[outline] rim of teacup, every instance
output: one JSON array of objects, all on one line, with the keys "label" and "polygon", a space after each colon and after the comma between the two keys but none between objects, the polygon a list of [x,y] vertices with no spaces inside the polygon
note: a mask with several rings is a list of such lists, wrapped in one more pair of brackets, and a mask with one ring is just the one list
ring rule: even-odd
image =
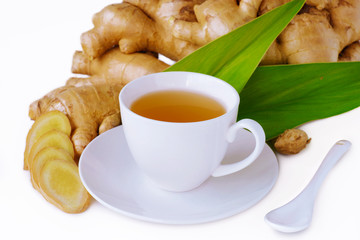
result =
[{"label": "rim of teacup", "polygon": [[[237,91],[228,83],[218,78],[213,76],[200,73],[193,72],[179,71],[173,71],[171,72],[163,72],[148,74],[133,80],[125,85],[120,92],[119,96],[120,110],[129,112],[129,114],[136,116],[139,118],[161,124],[184,124],[182,125],[191,124],[201,124],[205,122],[215,121],[221,118],[225,118],[229,115],[233,115],[234,111],[238,111],[238,109],[240,102],[240,97]],[[143,89],[143,93],[135,97],[131,100],[125,101],[126,93],[130,89],[141,83],[143,81],[147,81],[148,85],[151,78],[152,81],[164,81],[164,77],[174,75],[174,74],[187,76],[191,75],[196,77],[197,76],[208,79],[207,81],[212,81],[222,87],[227,88],[231,96],[228,95],[227,97],[234,97],[234,101],[225,107],[223,99],[216,98],[226,109],[225,113],[217,117],[205,120],[200,121],[186,122],[172,122],[157,120],[145,117],[138,114],[134,112],[130,109],[132,103],[140,97],[148,93],[164,90],[182,89],[186,90],[188,88],[173,88],[169,87],[171,84],[164,88],[159,88],[162,90],[155,90]],[[190,91],[195,92],[213,97],[214,96],[205,91],[195,91],[188,89]],[[192,79],[180,80],[178,81],[202,81],[197,78],[190,78]]]}]

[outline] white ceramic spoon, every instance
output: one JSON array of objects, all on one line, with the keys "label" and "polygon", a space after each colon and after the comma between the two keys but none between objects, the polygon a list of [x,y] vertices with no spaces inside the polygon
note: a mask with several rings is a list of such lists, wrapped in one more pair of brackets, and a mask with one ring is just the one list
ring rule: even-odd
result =
[{"label": "white ceramic spoon", "polygon": [[265,216],[265,220],[270,226],[276,230],[289,233],[296,232],[306,229],[311,223],[314,201],[320,186],[327,174],[347,151],[352,144],[346,140],[340,140],[332,147],[324,159],[319,168],[305,189],[294,199],[285,205],[270,212]]}]

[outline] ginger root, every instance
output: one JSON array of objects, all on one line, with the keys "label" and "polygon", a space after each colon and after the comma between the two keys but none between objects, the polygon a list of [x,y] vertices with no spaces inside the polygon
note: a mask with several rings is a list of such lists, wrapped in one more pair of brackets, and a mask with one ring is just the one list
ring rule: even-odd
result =
[{"label": "ginger root", "polygon": [[118,47],[111,49],[99,57],[90,62],[89,57],[82,52],[76,51],[73,56],[72,73],[83,74],[91,76],[90,78],[72,78],[68,80],[67,84],[77,86],[89,84],[119,84],[120,82],[124,85],[134,79],[151,73],[160,72],[166,69],[169,65],[159,60],[151,54],[140,53],[126,54],[122,53]]},{"label": "ginger root", "polygon": [[120,123],[120,112],[118,98],[119,92],[123,86],[121,84],[115,85],[97,84],[99,85],[86,85],[78,87],[69,85],[56,89],[46,95],[42,98],[32,103],[29,110],[29,115],[32,120],[35,120],[45,113],[55,110],[61,111],[69,118],[72,129],[73,129],[71,139],[74,145],[75,151],[75,158],[78,159],[82,152],[89,142],[99,134],[99,128],[105,131],[113,127],[115,121],[118,126]]},{"label": "ginger root", "polygon": [[340,47],[340,39],[332,27],[329,21],[330,19],[330,15],[326,10],[320,11],[315,8],[308,7],[308,11],[296,16],[278,38],[281,43],[279,46],[286,62],[294,64],[313,62],[334,62],[338,61],[339,55],[342,49]]},{"label": "ginger root", "polygon": [[[360,40],[360,0],[307,0],[304,7],[279,36],[276,43],[271,46],[278,49],[274,51],[280,51],[282,56],[271,63],[287,63],[294,64],[299,63],[322,62],[351,61],[351,59],[343,59],[340,54],[346,47]],[[263,14],[278,6],[290,1],[291,0],[263,0],[258,13]],[[265,56],[265,59],[270,58]]]},{"label": "ginger root", "polygon": [[283,133],[278,136],[275,142],[274,146],[277,152],[281,153],[282,154],[296,154],[298,153],[305,148],[307,144],[312,140],[310,139],[309,139],[307,134],[303,130],[297,129],[288,129]]},{"label": "ginger root", "polygon": [[[153,10],[149,13],[143,8],[136,7],[132,4],[128,3],[113,4],[106,7],[98,13],[94,15],[93,20],[94,28],[86,32],[81,35],[81,42],[84,53],[92,59],[99,57],[109,49],[118,45],[123,53],[131,53],[143,51],[157,52],[164,55],[173,60],[179,60],[192,52],[199,47],[189,42],[178,39],[168,33],[169,26],[173,11],[179,8],[179,3],[186,7],[191,7],[196,1],[174,1],[167,1],[133,1],[142,5],[148,9]],[[192,14],[184,11],[182,16]]]},{"label": "ginger root", "polygon": [[340,55],[339,61],[360,61],[360,41],[358,41],[346,47]]},{"label": "ginger root", "polygon": [[257,17],[258,9],[261,3],[261,0],[243,0],[238,2],[233,0],[224,0],[220,1],[216,0],[208,0],[200,5],[195,5],[194,10],[197,21],[191,22],[180,19],[175,20],[173,28],[173,35],[178,38],[191,42],[197,45],[203,45],[231,31]]},{"label": "ginger root", "polygon": [[[244,0],[240,1],[230,0],[219,1],[213,0],[200,1],[128,0],[124,3],[107,6],[93,17],[94,28],[83,34],[81,39],[84,52],[90,59],[98,57],[117,44],[123,53],[131,53],[141,51],[153,51],[164,55],[174,60],[179,60],[201,46],[227,33],[261,15],[291,0]],[[264,57],[263,64],[329,62],[339,61],[339,55],[346,47],[360,39],[360,0],[308,0],[304,7],[274,43]]]}]

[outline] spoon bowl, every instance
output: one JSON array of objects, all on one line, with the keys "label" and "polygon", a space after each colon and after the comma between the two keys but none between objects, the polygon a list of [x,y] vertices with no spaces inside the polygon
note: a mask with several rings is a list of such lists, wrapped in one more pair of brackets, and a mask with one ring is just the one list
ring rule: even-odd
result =
[{"label": "spoon bowl", "polygon": [[309,227],[312,219],[313,206],[310,206],[309,200],[303,204],[298,203],[298,201],[292,201],[287,204],[283,206],[268,213],[265,217],[265,221],[273,228],[279,231],[288,233],[301,231]]}]

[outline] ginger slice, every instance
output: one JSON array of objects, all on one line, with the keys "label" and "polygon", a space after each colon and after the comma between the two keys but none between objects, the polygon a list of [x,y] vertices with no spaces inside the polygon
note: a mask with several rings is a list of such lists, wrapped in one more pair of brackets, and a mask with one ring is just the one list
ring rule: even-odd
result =
[{"label": "ginger slice", "polygon": [[28,163],[29,169],[31,169],[33,162],[33,160],[37,153],[41,150],[47,147],[56,147],[61,148],[68,152],[71,156],[73,159],[74,157],[74,148],[69,136],[62,132],[57,130],[52,130],[44,134],[35,142],[30,150],[30,151],[28,159]]},{"label": "ginger slice", "polygon": [[55,129],[60,131],[64,133],[69,137],[71,133],[71,126],[69,120],[66,115],[59,111],[50,111],[43,114],[38,118],[36,120],[29,131],[27,137],[26,141],[26,145],[24,155],[24,169],[27,170],[29,169],[28,163],[29,153],[30,155],[30,150],[35,142],[45,133],[51,130]]},{"label": "ginger slice", "polygon": [[59,159],[48,159],[45,163],[40,172],[39,184],[41,192],[45,199],[57,207],[64,211],[68,213],[79,213],[85,210],[89,205],[90,201],[90,197],[88,193],[82,184],[79,176],[78,169],[77,165],[73,162],[68,161]]},{"label": "ginger slice", "polygon": [[68,152],[63,149],[54,147],[45,147],[37,153],[32,162],[32,164],[30,170],[31,181],[34,188],[38,190],[39,190],[39,180],[40,172],[47,160],[54,159],[61,159],[70,162],[74,162],[74,160]]}]

